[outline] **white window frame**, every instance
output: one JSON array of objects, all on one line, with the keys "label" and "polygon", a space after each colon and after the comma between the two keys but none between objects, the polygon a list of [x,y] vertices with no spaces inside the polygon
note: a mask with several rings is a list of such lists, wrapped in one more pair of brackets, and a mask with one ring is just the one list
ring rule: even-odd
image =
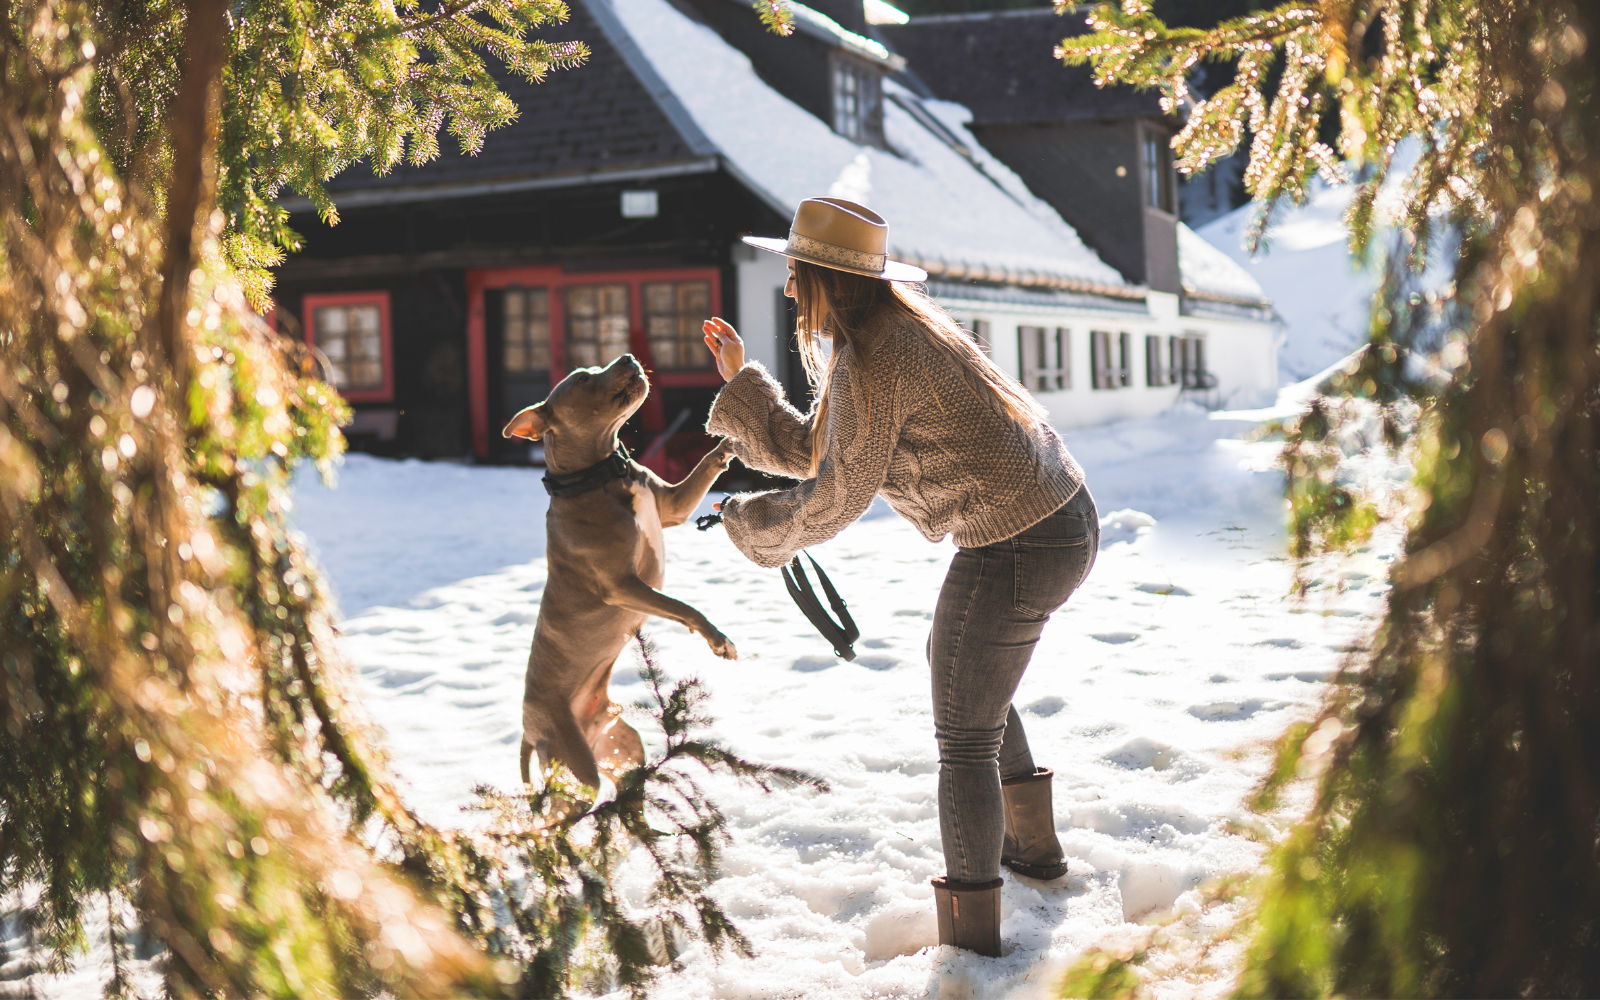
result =
[{"label": "white window frame", "polygon": [[882,72],[869,64],[837,52],[833,54],[830,78],[830,89],[832,105],[832,126],[840,135],[859,143],[882,147],[884,143]]},{"label": "white window frame", "polygon": [[1049,392],[1071,389],[1071,341],[1069,329],[1064,327],[1051,328],[1033,325],[1019,325],[1017,329],[1018,349],[1022,384],[1031,392]]}]

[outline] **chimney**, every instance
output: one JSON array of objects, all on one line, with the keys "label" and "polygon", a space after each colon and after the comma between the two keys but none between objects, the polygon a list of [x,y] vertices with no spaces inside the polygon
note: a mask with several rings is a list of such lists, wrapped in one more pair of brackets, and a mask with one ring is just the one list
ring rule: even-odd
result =
[{"label": "chimney", "polygon": [[865,16],[864,0],[806,0],[806,5],[830,17],[847,30],[864,35],[868,35],[868,23]]}]

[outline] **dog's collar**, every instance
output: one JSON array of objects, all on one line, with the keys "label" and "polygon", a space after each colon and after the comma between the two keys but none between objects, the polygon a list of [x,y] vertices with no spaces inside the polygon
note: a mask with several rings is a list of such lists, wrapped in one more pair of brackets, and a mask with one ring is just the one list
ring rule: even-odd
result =
[{"label": "dog's collar", "polygon": [[601,462],[576,472],[558,475],[546,474],[542,483],[551,497],[575,496],[598,488],[614,480],[627,477],[631,469],[631,459],[625,447],[619,442],[617,449]]}]

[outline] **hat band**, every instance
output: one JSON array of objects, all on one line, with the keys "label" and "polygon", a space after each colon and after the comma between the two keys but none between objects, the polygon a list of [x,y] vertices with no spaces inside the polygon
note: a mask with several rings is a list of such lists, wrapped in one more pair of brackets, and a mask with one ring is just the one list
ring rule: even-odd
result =
[{"label": "hat band", "polygon": [[880,273],[885,269],[887,254],[875,254],[843,247],[806,237],[791,230],[788,237],[786,250],[796,256],[807,258],[823,263],[842,266],[851,269]]}]

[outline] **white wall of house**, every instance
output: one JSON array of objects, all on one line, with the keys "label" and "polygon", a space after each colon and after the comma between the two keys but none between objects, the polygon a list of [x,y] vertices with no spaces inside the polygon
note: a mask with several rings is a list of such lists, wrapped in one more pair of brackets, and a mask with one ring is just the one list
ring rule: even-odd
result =
[{"label": "white wall of house", "polygon": [[1245,408],[1268,405],[1275,399],[1279,383],[1277,352],[1285,337],[1280,324],[1184,316],[1179,321],[1183,332],[1197,333],[1206,338],[1208,368],[1218,376],[1217,402],[1224,408]]},{"label": "white wall of house", "polygon": [[[1188,394],[1206,405],[1233,407],[1261,406],[1271,401],[1278,386],[1276,355],[1279,332],[1275,324],[1241,319],[1219,319],[1180,315],[1177,295],[1150,292],[1143,309],[1124,311],[1016,304],[943,298],[939,301],[965,328],[974,329],[976,320],[985,323],[991,356],[1002,369],[1020,379],[1019,327],[1044,327],[1047,331],[1066,330],[1070,361],[1069,387],[1050,391],[1033,390],[1057,427],[1077,427],[1157,414],[1175,404],[1184,393],[1181,384],[1150,384],[1146,358],[1146,336],[1159,336],[1164,359],[1170,336],[1199,336],[1204,342],[1205,368],[1219,379],[1216,389]],[[783,257],[739,245],[734,252],[738,283],[738,323],[750,357],[774,371],[788,341],[775,305],[787,275]],[[1092,332],[1108,331],[1114,348],[1120,351],[1120,334],[1129,334],[1131,385],[1095,389],[1091,356]]]},{"label": "white wall of house", "polygon": [[732,254],[736,269],[737,301],[736,325],[746,345],[746,358],[759,361],[771,371],[778,372],[779,352],[787,348],[787,332],[781,329],[781,317],[777,310],[777,298],[787,281],[787,262],[783,256],[738,243],[734,246]]},{"label": "white wall of house", "polygon": [[[1084,309],[1050,308],[978,301],[942,300],[942,304],[969,330],[977,320],[986,323],[991,356],[1005,372],[1022,377],[1019,327],[1044,327],[1052,337],[1056,330],[1065,330],[1070,360],[1069,387],[1045,391],[1029,387],[1050,412],[1053,424],[1063,427],[1086,426],[1121,419],[1154,415],[1174,405],[1183,393],[1181,384],[1151,384],[1146,359],[1146,336],[1158,337],[1163,360],[1167,359],[1168,337],[1199,336],[1204,343],[1206,369],[1219,379],[1216,389],[1188,394],[1206,404],[1232,407],[1261,405],[1272,400],[1278,386],[1276,358],[1278,332],[1274,324],[1236,319],[1213,319],[1179,315],[1176,296],[1150,292],[1146,311],[1124,313]],[[1120,334],[1129,334],[1131,385],[1097,389],[1094,385],[1091,342],[1094,331],[1110,332],[1113,349],[1120,354]]]}]

